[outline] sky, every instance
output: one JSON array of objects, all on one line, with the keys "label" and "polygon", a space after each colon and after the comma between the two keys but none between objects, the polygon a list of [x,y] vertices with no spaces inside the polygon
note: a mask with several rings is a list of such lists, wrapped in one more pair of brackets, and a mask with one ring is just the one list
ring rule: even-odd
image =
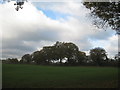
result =
[{"label": "sky", "polygon": [[105,32],[105,30],[96,28],[92,23],[92,19],[89,15],[90,11],[84,7],[82,3],[80,2],[73,2],[75,1],[69,2],[28,2],[23,5],[23,9],[21,9],[18,11],[15,10],[14,1],[12,1],[4,4],[0,4],[0,54],[0,58],[16,58],[20,59],[24,54],[31,54],[35,51],[42,49],[43,46],[49,46],[54,45],[56,41],[66,42],[70,42],[74,43],[78,46],[80,51],[84,51],[88,56],[90,50],[96,47],[100,47],[105,49],[107,53],[108,57],[112,58],[113,57],[118,53],[118,36],[114,33],[117,33],[109,28],[107,28]]}]

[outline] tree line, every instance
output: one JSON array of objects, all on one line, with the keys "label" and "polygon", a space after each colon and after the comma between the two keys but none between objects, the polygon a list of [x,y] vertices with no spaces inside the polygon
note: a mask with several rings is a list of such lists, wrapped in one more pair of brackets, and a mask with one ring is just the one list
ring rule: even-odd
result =
[{"label": "tree line", "polygon": [[26,64],[30,64],[47,65],[89,65],[106,66],[117,66],[118,64],[119,56],[120,55],[116,54],[114,59],[111,59],[107,57],[107,53],[104,48],[98,47],[94,48],[89,51],[90,55],[86,55],[86,53],[82,51],[79,51],[78,45],[77,47],[74,43],[68,42],[70,43],[60,42],[57,41],[53,46],[47,46],[43,47],[40,51],[36,51],[31,54],[26,54],[22,56],[20,61],[19,62],[17,58],[11,58],[13,59],[8,58],[7,60],[2,60],[4,64],[5,63],[15,63]]}]

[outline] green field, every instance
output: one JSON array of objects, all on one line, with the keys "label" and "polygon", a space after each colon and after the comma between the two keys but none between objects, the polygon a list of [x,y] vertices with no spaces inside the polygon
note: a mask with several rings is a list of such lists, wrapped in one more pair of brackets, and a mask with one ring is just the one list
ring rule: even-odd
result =
[{"label": "green field", "polygon": [[118,69],[113,67],[94,67],[86,66],[88,67],[78,66],[47,66],[33,65],[17,64],[3,64],[2,67],[2,80],[3,78],[2,82],[3,88],[117,88],[118,86]]}]

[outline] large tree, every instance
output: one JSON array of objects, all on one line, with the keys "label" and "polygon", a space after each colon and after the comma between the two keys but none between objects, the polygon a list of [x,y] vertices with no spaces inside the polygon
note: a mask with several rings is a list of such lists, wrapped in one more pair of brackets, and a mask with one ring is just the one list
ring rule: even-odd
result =
[{"label": "large tree", "polygon": [[25,63],[30,63],[31,61],[31,55],[30,54],[26,54],[24,55],[23,55],[20,61],[20,62]]},{"label": "large tree", "polygon": [[51,62],[54,61],[59,60],[60,62],[60,64],[62,64],[62,60],[65,58],[67,58],[67,62],[68,64],[72,64],[76,63],[76,62],[78,59],[78,55],[79,51],[77,46],[76,45],[72,43],[56,42],[53,46],[49,46],[43,47],[44,48],[39,51],[34,52],[31,56],[32,56],[32,60],[33,60],[38,64],[42,64],[43,62],[47,64],[53,63]]},{"label": "large tree", "polygon": [[43,47],[42,51],[43,49],[43,53],[45,60],[48,64],[51,63],[52,60],[56,58],[54,58],[54,53],[53,46],[46,46],[48,47]]},{"label": "large tree", "polygon": [[80,64],[85,63],[86,57],[86,53],[81,51],[79,51],[78,54],[78,62],[77,60],[78,64]]},{"label": "large tree", "polygon": [[97,48],[91,49],[90,52],[90,56],[92,60],[93,60],[96,65],[101,66],[106,59],[107,55],[105,49],[98,47]]},{"label": "large tree", "polygon": [[71,64],[75,64],[78,59],[78,55],[79,51],[78,45],[77,47],[74,43],[64,43],[64,49],[63,47],[65,56],[67,59],[67,63],[71,65]]},{"label": "large tree", "polygon": [[32,61],[37,62],[35,63],[40,64],[40,51],[36,51],[32,53],[31,56]]},{"label": "large tree", "polygon": [[117,31],[118,34],[120,34],[120,9],[119,11],[120,7],[120,1],[118,2],[85,2],[83,3],[85,7],[91,10],[91,16],[94,17],[94,21],[93,19],[95,25],[100,28],[103,28],[107,26],[107,27],[111,27],[112,29]]},{"label": "large tree", "polygon": [[31,56],[32,57],[32,61],[35,61],[37,65],[38,64],[45,64],[46,62],[46,57],[44,53],[46,52],[42,49],[43,50],[33,52]]},{"label": "large tree", "polygon": [[64,42],[62,43],[63,42],[58,42],[58,41],[54,44],[53,48],[54,46],[54,55],[55,59],[60,61],[60,64],[62,64],[63,57],[64,59],[65,57],[65,53]]}]

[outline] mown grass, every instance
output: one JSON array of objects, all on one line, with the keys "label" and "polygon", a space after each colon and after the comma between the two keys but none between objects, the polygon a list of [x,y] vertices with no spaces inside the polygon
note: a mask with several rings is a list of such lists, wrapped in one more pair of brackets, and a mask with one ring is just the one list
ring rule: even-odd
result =
[{"label": "mown grass", "polygon": [[2,67],[2,82],[3,88],[117,88],[118,86],[118,69],[113,67],[85,67],[75,66],[77,67],[69,66],[48,66],[32,65],[14,64],[3,64]]}]

